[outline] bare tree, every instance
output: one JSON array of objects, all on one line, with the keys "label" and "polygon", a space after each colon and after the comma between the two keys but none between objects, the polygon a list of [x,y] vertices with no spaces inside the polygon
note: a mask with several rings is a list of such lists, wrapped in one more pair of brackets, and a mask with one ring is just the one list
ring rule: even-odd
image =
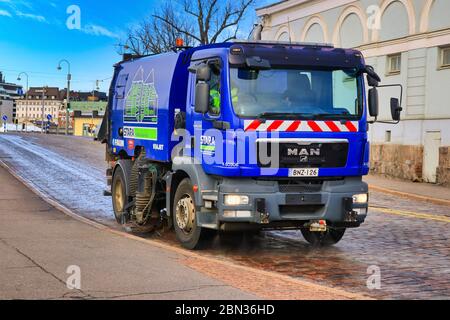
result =
[{"label": "bare tree", "polygon": [[127,39],[125,45],[119,53],[123,53],[122,51],[131,51],[131,53],[139,55],[157,54],[169,51],[174,46],[176,39],[180,38],[184,40],[185,45],[189,46],[193,45],[194,40],[186,35],[185,33],[180,32],[172,26],[176,21],[182,29],[188,32],[193,32],[193,27],[185,20],[180,20],[176,18],[174,8],[171,2],[168,2],[161,8],[154,13],[154,15],[158,15],[162,19],[148,18],[143,20],[137,27],[129,29],[127,33]]},{"label": "bare tree", "polygon": [[175,42],[176,38],[183,38],[186,45],[190,46],[194,44],[209,44],[221,41],[228,41],[237,37],[241,23],[246,13],[257,0],[182,0],[175,5],[171,2],[166,3],[163,8],[154,12],[151,18],[145,19],[138,27],[128,31],[127,42],[127,46],[134,54],[145,54],[167,52],[172,48]]}]

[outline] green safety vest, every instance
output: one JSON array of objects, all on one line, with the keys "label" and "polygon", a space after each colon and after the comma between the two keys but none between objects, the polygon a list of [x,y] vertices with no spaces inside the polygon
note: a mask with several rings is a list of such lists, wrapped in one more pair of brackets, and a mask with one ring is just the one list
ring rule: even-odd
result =
[{"label": "green safety vest", "polygon": [[211,90],[210,91],[210,96],[212,101],[212,107],[215,113],[219,114],[220,112],[221,103],[220,102],[220,93],[218,90],[214,89],[213,89]]},{"label": "green safety vest", "polygon": [[238,94],[238,90],[237,88],[233,88],[232,90],[231,88],[231,100],[233,103],[234,104],[238,103],[239,99]]},{"label": "green safety vest", "polygon": [[[211,99],[212,107],[215,113],[219,114],[220,112],[221,107],[220,94],[219,90],[213,89],[211,90],[210,91],[210,95]],[[232,99],[232,103],[234,104],[238,103],[238,90],[237,88],[233,88],[231,91]]]}]

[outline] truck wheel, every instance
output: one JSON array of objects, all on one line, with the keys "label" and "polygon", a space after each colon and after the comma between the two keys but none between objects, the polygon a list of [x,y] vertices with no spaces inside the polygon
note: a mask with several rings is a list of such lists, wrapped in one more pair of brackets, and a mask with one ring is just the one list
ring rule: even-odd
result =
[{"label": "truck wheel", "polygon": [[115,217],[117,223],[122,224],[122,217],[124,213],[124,209],[128,201],[127,201],[125,181],[124,174],[122,168],[119,166],[115,171],[112,183],[112,195],[113,209]]},{"label": "truck wheel", "polygon": [[314,246],[331,246],[338,243],[343,237],[345,233],[346,229],[329,229],[325,232],[312,232],[308,229],[301,229],[302,234],[305,240],[309,243]]},{"label": "truck wheel", "polygon": [[197,225],[195,198],[192,185],[190,179],[184,179],[179,185],[175,194],[174,201],[174,227],[177,238],[184,247],[191,250],[199,247],[201,240],[202,232],[202,228]]}]

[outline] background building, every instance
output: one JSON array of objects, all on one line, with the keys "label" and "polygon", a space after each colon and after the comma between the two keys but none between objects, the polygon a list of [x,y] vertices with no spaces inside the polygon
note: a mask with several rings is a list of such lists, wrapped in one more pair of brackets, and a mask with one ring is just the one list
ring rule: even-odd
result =
[{"label": "background building", "polygon": [[100,113],[97,111],[88,112],[74,111],[73,117],[74,135],[77,136],[95,137],[102,123],[103,119],[104,113]]},{"label": "background building", "polygon": [[19,97],[22,92],[22,86],[11,83],[7,83],[4,77],[2,72],[0,72],[0,122],[2,122],[1,119],[5,114],[8,118],[8,123],[12,123],[16,118],[16,105],[15,100]]},{"label": "background building", "polygon": [[[96,125],[98,121],[97,118],[98,114],[104,114],[107,107],[107,97],[106,93],[97,91],[87,92],[71,92],[71,96],[69,114],[70,121],[69,125],[70,131],[75,135],[83,135],[83,130],[77,127],[80,123],[81,119],[93,118],[96,121],[90,122],[91,127]],[[64,128],[66,120],[64,111],[60,113],[58,123],[60,128]],[[59,94],[63,97],[66,97],[66,91],[62,90]]]},{"label": "background building", "polygon": [[[59,131],[65,128],[66,119],[65,104],[66,91],[55,87],[47,87],[44,96],[44,113],[42,107],[42,87],[32,87],[28,92],[28,100],[25,95],[18,97],[16,101],[17,105],[17,118],[20,125],[26,122],[40,124],[42,120],[42,114],[44,114],[44,122],[47,122],[47,115],[52,115],[52,123],[58,126]],[[105,112],[107,105],[107,98],[106,93],[96,91],[92,92],[71,92],[71,99],[69,113],[69,133],[75,133],[75,114],[79,115],[83,112],[83,117],[88,115],[95,120],[92,124],[95,128],[97,115]],[[79,135],[83,135],[81,130]]]},{"label": "background building", "polygon": [[44,88],[40,87],[31,87],[28,92],[28,99],[25,98],[25,95],[16,100],[17,117],[19,125],[26,122],[41,123],[44,114],[44,121],[47,121],[47,115],[52,115],[52,122],[56,122],[55,119],[58,119],[59,112],[62,107],[62,100],[60,94],[59,88],[55,87],[51,87],[45,88],[44,100],[44,110],[43,107],[42,91]]},{"label": "background building", "polygon": [[[95,90],[91,92],[72,92],[71,90],[71,101],[88,101],[92,102],[101,101],[107,101],[107,94],[104,92],[100,92]],[[65,96],[65,90],[63,90],[64,95],[62,96]]]},{"label": "background building", "polygon": [[[450,186],[450,89],[450,0],[290,0],[276,3],[256,10],[264,25],[263,39],[270,40],[331,43],[338,47],[356,48],[362,51],[368,64],[373,65],[382,78],[383,84],[401,83],[404,87],[403,104],[403,121],[397,126],[378,124],[371,126],[370,137],[372,144],[372,158],[371,164],[373,172],[416,181],[437,182]],[[389,97],[398,95],[398,91],[382,89],[380,93],[380,120],[390,120]]]}]

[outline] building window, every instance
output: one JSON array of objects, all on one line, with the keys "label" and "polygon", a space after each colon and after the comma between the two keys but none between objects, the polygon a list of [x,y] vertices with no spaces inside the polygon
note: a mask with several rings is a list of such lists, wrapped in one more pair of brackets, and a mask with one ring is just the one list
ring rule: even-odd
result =
[{"label": "building window", "polygon": [[388,56],[387,67],[388,65],[388,70],[387,74],[390,75],[396,75],[400,74],[401,70],[401,54],[394,54],[396,55],[392,55]]},{"label": "building window", "polygon": [[440,48],[440,68],[450,68],[450,47],[443,47],[445,48]]}]

